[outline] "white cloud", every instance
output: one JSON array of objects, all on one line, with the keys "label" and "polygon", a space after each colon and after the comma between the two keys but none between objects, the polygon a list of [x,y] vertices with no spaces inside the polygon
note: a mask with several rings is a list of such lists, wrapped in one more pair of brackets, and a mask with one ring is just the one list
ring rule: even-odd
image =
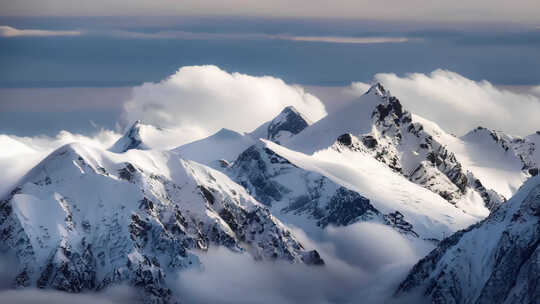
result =
[{"label": "white cloud", "polygon": [[[478,126],[482,126],[507,132],[511,134],[526,135],[533,133],[540,128],[538,117],[540,117],[540,98],[531,94],[518,93],[499,88],[486,81],[474,81],[456,73],[440,69],[427,74],[415,73],[401,77],[391,73],[382,73],[374,75],[374,80],[380,82],[412,112],[438,123],[445,130],[461,135]],[[353,83],[351,89],[356,89],[359,94],[365,92],[366,83]]]},{"label": "white cloud", "polygon": [[317,97],[305,92],[303,88],[286,84],[280,79],[268,76],[256,77],[238,73],[228,73],[215,66],[189,66],[181,68],[173,75],[159,83],[146,83],[133,89],[132,98],[127,102],[122,116],[126,125],[140,119],[145,123],[176,130],[186,138],[186,143],[189,139],[194,140],[213,133],[222,128],[227,128],[242,132],[252,131],[261,124],[275,117],[285,106],[292,105],[309,118],[315,122],[326,114],[325,107]]},{"label": "white cloud", "polygon": [[83,34],[81,31],[53,30],[49,30],[27,29],[18,29],[8,26],[0,26],[0,37],[7,37],[30,36],[77,36]]},{"label": "white cloud", "polygon": [[30,137],[22,137],[0,134],[0,147],[8,147],[8,149],[0,149],[0,170],[3,174],[0,174],[0,198],[7,192],[11,190],[24,175],[50,153],[54,150],[68,143],[79,142],[103,149],[109,148],[121,135],[112,131],[102,130],[93,136],[87,136],[75,134],[66,131],[62,131],[55,137],[42,136]]},{"label": "white cloud", "polygon": [[359,223],[346,227],[332,228],[322,231],[317,242],[307,237],[302,230],[293,229],[295,236],[300,239],[306,248],[316,248],[327,263],[323,267],[309,266],[284,262],[256,262],[246,255],[235,254],[225,249],[215,249],[202,256],[203,272],[195,269],[179,273],[177,292],[187,303],[357,303],[360,298],[362,303],[390,303],[391,297],[398,284],[406,275],[410,267],[421,256],[416,254],[408,241],[395,231],[383,225],[370,223]]},{"label": "white cloud", "polygon": [[531,93],[540,97],[540,85],[536,86],[535,86],[531,88]]}]

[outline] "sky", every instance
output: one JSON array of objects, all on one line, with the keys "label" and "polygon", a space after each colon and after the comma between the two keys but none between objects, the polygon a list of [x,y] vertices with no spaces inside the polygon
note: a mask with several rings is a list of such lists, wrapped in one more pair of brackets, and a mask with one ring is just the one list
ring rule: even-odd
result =
[{"label": "sky", "polygon": [[238,73],[255,77],[270,76],[290,84],[313,89],[330,109],[350,98],[341,93],[355,83],[372,83],[377,75],[386,74],[405,79],[412,74],[428,75],[438,70],[450,71],[476,83],[487,81],[494,86],[520,88],[522,94],[537,94],[530,89],[540,85],[540,5],[538,1],[407,1],[215,1],[131,1],[0,0],[0,133],[24,136],[46,135],[55,136],[60,130],[89,134],[103,127],[114,130],[122,118],[124,106],[131,98],[134,90],[145,83],[158,83],[174,75],[181,67],[213,65],[229,73]]},{"label": "sky", "polygon": [[215,1],[187,0],[180,1],[168,0],[147,1],[143,0],[96,0],[92,1],[76,0],[1,0],[0,4],[4,15],[15,16],[31,16],[35,15],[62,16],[93,16],[188,15],[231,15],[277,17],[297,17],[340,18],[390,20],[444,22],[512,22],[539,25],[537,18],[540,8],[540,4],[535,0],[518,0],[510,2],[503,0],[443,1],[419,0],[402,1],[398,0],[373,1],[365,0],[338,0],[334,1],[314,0],[284,0],[262,1],[228,0]]}]

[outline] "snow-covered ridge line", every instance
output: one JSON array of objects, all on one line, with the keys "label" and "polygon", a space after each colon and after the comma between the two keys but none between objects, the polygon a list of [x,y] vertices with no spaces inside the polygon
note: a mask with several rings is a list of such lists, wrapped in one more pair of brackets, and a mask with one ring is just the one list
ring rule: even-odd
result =
[{"label": "snow-covered ridge line", "polygon": [[304,249],[287,228],[243,189],[221,173],[199,164],[178,158],[176,154],[168,152],[133,150],[120,154],[108,152],[78,144],[70,144],[57,149],[27,174],[20,185],[0,202],[0,225],[1,251],[16,256],[18,261],[15,286],[49,288],[73,292],[100,290],[118,282],[145,287],[140,291],[147,302],[168,302],[171,296],[170,284],[177,270],[199,266],[198,256],[212,246],[224,246],[236,252],[248,254],[258,260],[284,259],[293,263],[324,264],[317,252]]},{"label": "snow-covered ridge line", "polygon": [[[472,172],[468,172],[447,145],[438,141],[442,134],[430,134],[431,128],[427,128],[402,106],[400,101],[381,85],[377,82],[361,98],[338,113],[331,114],[307,128],[286,144],[290,149],[313,153],[320,149],[332,147],[338,151],[349,150],[370,155],[401,175],[439,195],[459,208],[476,216],[485,216],[506,200],[494,190],[486,188],[481,180]],[[315,142],[315,147],[309,145]]]}]

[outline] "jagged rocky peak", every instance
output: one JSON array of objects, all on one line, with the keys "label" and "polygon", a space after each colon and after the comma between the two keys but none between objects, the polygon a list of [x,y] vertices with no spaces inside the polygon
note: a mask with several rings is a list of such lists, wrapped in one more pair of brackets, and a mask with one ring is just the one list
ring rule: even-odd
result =
[{"label": "jagged rocky peak", "polygon": [[267,139],[268,139],[279,144],[280,140],[287,139],[299,133],[311,124],[308,118],[303,115],[293,106],[288,106],[283,109],[281,113],[272,120],[269,124],[267,130]]},{"label": "jagged rocky peak", "polygon": [[143,129],[149,127],[143,124],[141,120],[136,120],[132,125],[125,133],[109,150],[109,151],[118,153],[122,153],[127,151],[133,149],[145,150],[150,148],[143,142]]},{"label": "jagged rocky peak", "polygon": [[476,197],[484,201],[484,206],[491,211],[506,200],[492,190],[483,187],[481,181],[471,173],[466,171],[453,153],[444,145],[437,141],[437,137],[424,127],[421,122],[413,121],[413,115],[403,107],[399,99],[393,96],[379,82],[370,88],[365,94],[370,104],[371,108],[365,110],[371,111],[371,125],[364,132],[346,133],[338,137],[333,148],[339,151],[346,149],[369,154],[398,173],[403,175],[410,180],[438,194],[446,200],[453,204],[467,206],[468,193],[472,191],[477,193]]},{"label": "jagged rocky peak", "polygon": [[391,95],[390,91],[386,90],[380,83],[376,83],[364,94],[369,95],[371,94],[377,96],[381,99],[381,103],[377,104],[371,115],[375,122],[375,123],[388,125],[390,123],[398,124],[403,123],[411,123],[412,121],[411,113],[406,110],[402,105],[398,98]]},{"label": "jagged rocky peak", "polygon": [[533,177],[527,181],[511,199],[483,221],[455,234],[444,240],[427,256],[414,266],[407,277],[400,285],[395,295],[417,294],[433,303],[518,303],[537,304],[540,298],[540,177]]},{"label": "jagged rocky peak", "polygon": [[366,91],[365,95],[369,95],[371,94],[376,95],[381,97],[385,97],[390,95],[390,92],[386,90],[380,82],[377,82],[368,89],[368,91]]},{"label": "jagged rocky peak", "polygon": [[[11,193],[0,201],[0,253],[17,256],[16,274],[12,283],[19,287],[35,287],[56,289],[71,292],[79,292],[100,290],[114,284],[125,284],[144,287],[140,290],[147,303],[166,303],[171,299],[170,278],[174,278],[177,272],[200,264],[198,256],[212,246],[223,246],[235,252],[247,254],[258,260],[285,260],[293,263],[324,264],[317,252],[306,250],[288,229],[240,186],[221,173],[194,162],[182,160],[173,152],[139,151],[123,154],[116,154],[79,144],[71,144],[59,148],[28,173]],[[147,154],[152,154],[152,160],[148,161]],[[167,172],[175,172],[171,177]]]}]

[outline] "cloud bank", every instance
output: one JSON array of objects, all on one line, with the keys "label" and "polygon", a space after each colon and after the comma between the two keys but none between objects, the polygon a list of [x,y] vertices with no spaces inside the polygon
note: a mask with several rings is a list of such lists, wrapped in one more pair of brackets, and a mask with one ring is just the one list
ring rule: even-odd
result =
[{"label": "cloud bank", "polygon": [[84,33],[80,31],[55,30],[49,30],[27,29],[18,29],[8,26],[0,26],[0,37],[8,37],[31,36],[76,36],[81,35]]},{"label": "cloud bank", "polygon": [[326,265],[322,267],[308,266],[283,262],[257,262],[245,255],[236,254],[221,248],[211,250],[201,258],[204,266],[203,271],[191,270],[179,273],[177,293],[188,303],[255,303],[260,304],[283,303],[356,303],[361,299],[362,303],[393,303],[391,296],[400,280],[404,278],[410,267],[420,256],[400,234],[389,228],[379,224],[367,223],[359,223],[347,227],[331,228],[323,231],[316,241],[307,237],[302,230],[294,229],[294,233],[302,242],[306,248],[316,248],[325,260]]},{"label": "cloud bank", "polygon": [[[540,97],[526,93],[518,93],[498,88],[487,81],[474,81],[454,72],[439,69],[428,74],[414,73],[401,77],[392,73],[382,73],[374,75],[374,81],[380,82],[412,112],[438,123],[443,129],[461,136],[479,125],[517,135],[528,135],[540,129],[538,117],[540,117]],[[364,93],[367,84],[358,82],[351,85],[350,90],[355,91],[359,94]]]},{"label": "cloud bank", "polygon": [[222,128],[227,128],[241,132],[248,132],[253,130],[261,124],[275,117],[285,106],[292,105],[307,116],[311,120],[315,121],[326,115],[325,107],[318,98],[306,92],[299,86],[288,85],[280,79],[268,76],[256,77],[238,73],[228,73],[215,66],[189,66],[180,68],[175,74],[158,83],[146,83],[133,89],[132,98],[126,103],[122,118],[126,126],[139,119],[146,123],[161,127],[178,130],[178,134],[183,134],[187,141],[194,140],[213,133]]}]

